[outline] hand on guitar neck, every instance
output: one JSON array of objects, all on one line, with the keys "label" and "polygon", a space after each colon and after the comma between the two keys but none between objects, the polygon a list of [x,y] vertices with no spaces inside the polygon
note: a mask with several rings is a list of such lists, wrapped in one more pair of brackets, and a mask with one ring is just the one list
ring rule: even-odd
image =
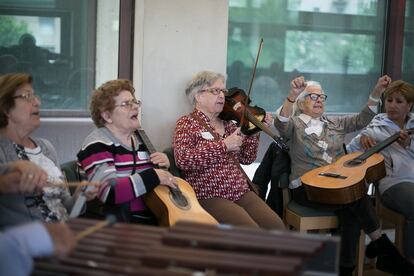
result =
[{"label": "hand on guitar neck", "polygon": [[[409,129],[411,130],[401,130],[398,138],[397,143],[404,148],[407,148],[409,145],[410,147],[411,140],[410,136],[413,132],[413,130]],[[377,144],[377,143],[374,138],[371,137],[366,135],[361,135],[360,140],[361,145],[365,151],[371,148]]]},{"label": "hand on guitar neck", "polygon": [[168,170],[169,166],[170,168],[170,163],[168,158],[166,154],[159,152],[153,152],[152,154],[151,152],[150,158],[151,162],[156,166],[163,169]]}]

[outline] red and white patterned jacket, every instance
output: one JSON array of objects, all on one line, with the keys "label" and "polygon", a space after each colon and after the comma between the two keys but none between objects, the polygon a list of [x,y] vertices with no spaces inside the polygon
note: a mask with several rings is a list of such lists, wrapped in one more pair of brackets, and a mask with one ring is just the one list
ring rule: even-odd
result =
[{"label": "red and white patterned jacket", "polygon": [[[189,114],[180,118],[177,122],[173,139],[173,146],[175,158],[178,167],[182,170],[184,179],[191,184],[195,191],[198,199],[206,199],[214,197],[224,198],[233,201],[239,200],[250,188],[245,176],[240,167],[235,163],[234,158],[243,164],[251,164],[255,159],[257,154],[259,142],[259,134],[244,137],[240,152],[226,152],[226,146],[223,140],[234,132],[237,127],[233,121],[224,121],[225,135],[218,140],[214,139],[207,129]],[[211,127],[209,118],[196,108],[193,112]]]}]

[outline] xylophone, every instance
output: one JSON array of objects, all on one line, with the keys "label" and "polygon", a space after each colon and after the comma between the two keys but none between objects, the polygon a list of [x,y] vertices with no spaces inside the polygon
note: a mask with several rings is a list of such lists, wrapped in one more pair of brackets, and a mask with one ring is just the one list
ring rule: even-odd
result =
[{"label": "xylophone", "polygon": [[[179,222],[173,226],[166,228],[131,224],[117,223],[109,228],[102,228],[80,240],[74,252],[67,257],[36,260],[33,275],[188,275],[301,275],[309,270],[309,265],[322,254],[334,245],[337,251],[338,239],[304,235],[291,232],[271,231],[242,227],[200,224],[188,222]],[[79,233],[99,222],[95,220],[77,218],[69,220],[68,224],[75,233]],[[336,262],[334,256],[333,267],[331,272],[335,273]]]}]

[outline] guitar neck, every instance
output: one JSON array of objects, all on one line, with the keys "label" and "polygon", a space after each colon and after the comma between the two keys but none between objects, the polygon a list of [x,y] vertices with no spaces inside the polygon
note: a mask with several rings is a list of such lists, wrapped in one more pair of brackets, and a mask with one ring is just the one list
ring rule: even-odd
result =
[{"label": "guitar neck", "polygon": [[[380,143],[377,144],[364,153],[357,157],[360,160],[365,160],[368,158],[372,155],[379,152],[391,144],[399,138],[400,132],[397,132]],[[408,134],[411,135],[414,133],[414,128],[409,128],[411,129],[407,129]]]},{"label": "guitar neck", "polygon": [[136,133],[138,136],[140,138],[147,148],[150,154],[152,154],[156,152],[156,150],[155,148],[148,137],[143,129],[138,129],[136,132]]}]

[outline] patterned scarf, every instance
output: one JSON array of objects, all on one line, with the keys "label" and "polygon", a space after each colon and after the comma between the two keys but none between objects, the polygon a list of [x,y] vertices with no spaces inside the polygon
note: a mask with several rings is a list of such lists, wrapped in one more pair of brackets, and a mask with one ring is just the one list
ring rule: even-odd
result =
[{"label": "patterned scarf", "polygon": [[[55,213],[51,211],[45,202],[42,194],[26,193],[25,193],[24,197],[25,197],[24,201],[27,208],[29,208],[29,209],[34,207],[39,209],[43,218],[45,222],[54,222],[59,220]],[[16,151],[17,155],[20,160],[26,160],[30,161],[25,151],[23,146],[13,143],[13,145]]]}]

